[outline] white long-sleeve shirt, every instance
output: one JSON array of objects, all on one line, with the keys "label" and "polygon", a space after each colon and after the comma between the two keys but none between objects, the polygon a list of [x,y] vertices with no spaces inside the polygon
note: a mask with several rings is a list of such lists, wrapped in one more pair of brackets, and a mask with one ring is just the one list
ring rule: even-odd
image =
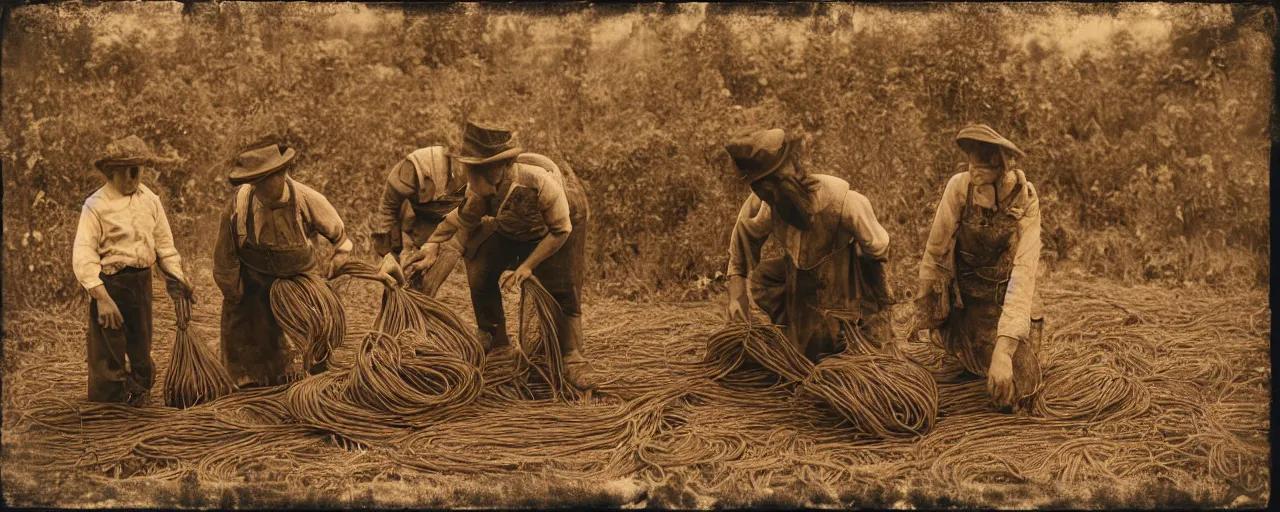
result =
[{"label": "white long-sleeve shirt", "polygon": [[159,197],[144,185],[140,185],[134,194],[124,195],[109,182],[84,201],[73,247],[72,265],[77,280],[87,291],[102,284],[99,274],[112,275],[126,267],[149,268],[158,262],[164,272],[177,277],[183,277],[180,255],[174,244],[170,226]]}]

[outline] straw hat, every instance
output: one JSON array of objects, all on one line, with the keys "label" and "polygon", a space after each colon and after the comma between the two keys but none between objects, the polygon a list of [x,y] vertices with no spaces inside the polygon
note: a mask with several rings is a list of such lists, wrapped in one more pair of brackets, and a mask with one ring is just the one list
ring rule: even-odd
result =
[{"label": "straw hat", "polygon": [[962,150],[968,150],[961,142],[968,140],[991,144],[1006,148],[1018,155],[1025,158],[1025,153],[1017,147],[1014,143],[1002,136],[986,124],[969,125],[961,130],[956,137],[956,143],[960,146]]},{"label": "straw hat", "polygon": [[177,163],[180,159],[164,157],[155,154],[145,141],[135,135],[130,135],[124,138],[112,141],[107,146],[103,155],[92,163],[97,169],[105,174],[108,168],[121,166],[144,165],[148,166],[162,164]]}]

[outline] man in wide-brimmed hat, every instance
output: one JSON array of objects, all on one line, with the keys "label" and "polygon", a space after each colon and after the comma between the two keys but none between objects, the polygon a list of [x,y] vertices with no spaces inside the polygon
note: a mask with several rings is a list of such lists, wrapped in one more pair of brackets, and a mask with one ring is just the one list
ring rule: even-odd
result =
[{"label": "man in wide-brimmed hat", "polygon": [[[382,259],[381,271],[389,277],[399,280],[404,280],[402,268],[422,259],[423,255],[419,248],[424,245],[449,213],[456,209],[464,201],[467,181],[463,166],[445,145],[433,145],[415,150],[397,163],[388,172],[381,200],[374,216],[372,237],[375,250]],[[428,271],[417,273],[410,286],[433,297],[458,263],[464,250],[457,237],[440,245],[436,261]],[[558,170],[557,166],[547,157],[533,153],[522,153],[516,157],[517,162]]]},{"label": "man in wide-brimmed hat", "polygon": [[136,406],[146,405],[154,381],[154,366],[151,358],[152,324],[152,266],[157,264],[166,275],[169,294],[175,303],[195,300],[192,287],[182,271],[180,255],[174,244],[170,227],[160,198],[140,181],[147,168],[161,164],[175,163],[176,159],[164,158],[155,154],[141,138],[132,135],[108,144],[105,155],[93,163],[108,181],[84,201],[73,247],[73,269],[78,280],[91,296],[87,337],[88,397],[93,402],[128,402]]},{"label": "man in wide-brimmed hat", "polygon": [[[318,271],[312,240],[319,234],[334,246],[331,268],[339,268],[349,257],[353,244],[346,234],[342,220],[325,196],[288,176],[297,153],[294,149],[275,143],[255,147],[238,155],[228,181],[237,188],[222,215],[215,251],[214,276],[224,296],[221,321],[221,341],[224,364],[238,386],[275,385],[288,381],[291,356],[287,341],[270,307],[270,289],[275,280]],[[323,362],[305,370],[314,374],[327,369]]]},{"label": "man in wide-brimmed hat", "polygon": [[916,320],[910,336],[917,337],[920,330],[929,330],[931,339],[955,358],[973,375],[986,377],[993,402],[1000,407],[1029,408],[1043,381],[1037,355],[1042,323],[1035,282],[1040,254],[1040,208],[1036,191],[1021,169],[1015,168],[1015,158],[1026,155],[1015,144],[985,124],[964,127],[954,139],[968,161],[967,170],[954,175],[946,185],[920,265]]},{"label": "man in wide-brimmed hat", "polygon": [[422,247],[423,259],[406,268],[410,275],[435,265],[441,245],[456,239],[465,249],[464,258],[478,330],[491,349],[510,346],[499,286],[518,290],[523,281],[535,275],[560,305],[557,330],[569,382],[581,389],[595,388],[599,380],[582,353],[581,297],[584,274],[585,241],[589,214],[585,192],[572,170],[546,161],[537,165],[516,158],[524,152],[509,131],[468,123],[464,130],[462,146],[453,159],[464,167],[468,183],[465,201],[442,222]]},{"label": "man in wide-brimmed hat", "polygon": [[[810,173],[800,164],[798,139],[790,138],[782,129],[770,129],[737,138],[725,147],[736,169],[752,192],[739,211],[729,247],[729,319],[751,322],[747,288],[750,282],[750,297],[767,314],[772,322],[784,326],[789,339],[813,362],[842,350],[838,319],[852,319],[875,344],[890,341],[891,333],[887,309],[892,303],[883,268],[888,254],[889,235],[877,220],[869,200],[842,179],[830,175]],[[770,237],[779,242],[785,255],[760,261],[761,248]]]}]

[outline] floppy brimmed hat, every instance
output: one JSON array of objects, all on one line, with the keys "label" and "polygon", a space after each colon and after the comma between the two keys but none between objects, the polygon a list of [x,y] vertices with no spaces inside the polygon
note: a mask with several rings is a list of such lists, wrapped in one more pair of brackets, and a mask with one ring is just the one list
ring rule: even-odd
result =
[{"label": "floppy brimmed hat", "polygon": [[798,140],[789,138],[783,129],[770,129],[752,133],[735,139],[725,146],[725,150],[730,156],[736,168],[742,176],[742,181],[748,184],[752,183],[775,172],[785,164]]},{"label": "floppy brimmed hat", "polygon": [[507,159],[514,158],[524,151],[517,143],[511,131],[484,126],[469,122],[465,126],[461,148],[449,155],[462,163],[470,165],[480,165]]},{"label": "floppy brimmed hat", "polygon": [[105,174],[109,168],[122,166],[167,164],[179,162],[181,159],[163,157],[154,153],[145,141],[135,135],[130,135],[124,138],[112,141],[107,146],[103,155],[92,163],[97,169]]},{"label": "floppy brimmed hat", "polygon": [[242,153],[235,159],[235,166],[230,172],[228,178],[232,185],[238,185],[252,182],[262,179],[284,168],[296,155],[296,151],[291,148],[283,147],[277,144],[272,144],[267,146]]},{"label": "floppy brimmed hat", "polygon": [[1002,136],[989,126],[984,124],[977,124],[968,126],[960,130],[956,137],[956,142],[962,149],[966,149],[962,141],[973,141],[992,144],[1008,149],[1021,157],[1026,157],[1025,153],[1016,146],[1013,142]]}]

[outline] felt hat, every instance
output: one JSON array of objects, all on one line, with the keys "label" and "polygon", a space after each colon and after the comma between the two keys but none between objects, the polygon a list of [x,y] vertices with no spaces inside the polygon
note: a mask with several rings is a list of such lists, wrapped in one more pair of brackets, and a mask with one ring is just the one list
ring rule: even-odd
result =
[{"label": "felt hat", "polygon": [[180,159],[162,157],[154,153],[144,140],[135,135],[130,135],[124,138],[112,141],[107,146],[103,155],[92,163],[97,169],[105,174],[109,168],[113,167],[139,165],[150,165],[174,163]]},{"label": "felt hat", "polygon": [[516,142],[512,132],[469,122],[465,125],[461,147],[449,155],[461,163],[471,165],[479,165],[517,157],[524,150]]},{"label": "felt hat", "polygon": [[238,185],[253,182],[266,177],[284,168],[296,155],[296,151],[291,148],[281,146],[277,144],[273,144],[241,153],[235,160],[235,165],[229,174],[228,178],[232,185]]},{"label": "felt hat", "polygon": [[1002,136],[989,126],[984,124],[977,124],[965,127],[956,135],[956,143],[963,149],[967,149],[961,141],[974,141],[996,145],[1007,149],[1020,156],[1025,157],[1025,153],[1017,147],[1014,143]]},{"label": "felt hat", "polygon": [[750,184],[778,170],[787,160],[797,140],[788,138],[783,129],[770,129],[752,133],[735,139],[725,146],[725,150],[730,156],[736,168],[742,175],[743,182]]}]

